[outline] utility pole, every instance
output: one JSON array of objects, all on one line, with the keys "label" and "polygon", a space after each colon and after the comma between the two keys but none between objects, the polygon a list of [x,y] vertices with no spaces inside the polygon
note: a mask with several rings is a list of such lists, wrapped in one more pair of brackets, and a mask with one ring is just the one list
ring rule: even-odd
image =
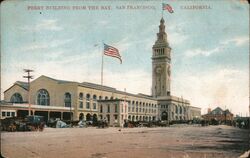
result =
[{"label": "utility pole", "polygon": [[32,78],[34,77],[29,74],[35,70],[28,69],[24,69],[24,72],[27,73],[27,76],[23,76],[23,78],[27,78],[28,80],[28,105],[29,117],[31,115],[31,111],[30,96],[30,79],[34,79]]}]

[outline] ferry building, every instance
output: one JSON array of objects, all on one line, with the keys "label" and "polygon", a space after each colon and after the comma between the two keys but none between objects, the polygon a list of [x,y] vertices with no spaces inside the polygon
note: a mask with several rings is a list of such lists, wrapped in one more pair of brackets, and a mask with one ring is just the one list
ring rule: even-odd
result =
[{"label": "ferry building", "polygon": [[[138,94],[133,94],[115,89],[116,88],[101,85],[93,83],[68,81],[56,79],[46,76],[41,76],[34,80],[30,84],[30,94],[31,114],[40,115],[44,116],[47,119],[52,118],[59,118],[65,120],[73,119],[74,120],[78,120],[80,115],[83,115],[85,120],[91,120],[95,121],[101,119],[107,119],[111,126],[116,123],[120,125],[124,124],[124,120],[138,121],[175,120],[191,120],[201,115],[201,108],[191,106],[189,101],[185,99],[171,95],[170,83],[171,73],[171,48],[167,40],[167,36],[165,29],[164,19],[160,19],[159,31],[157,34],[157,39],[152,48],[152,95]],[[29,112],[28,103],[29,97],[28,92],[29,86],[27,82],[16,81],[11,87],[4,91],[4,100],[1,104],[1,118],[16,116],[26,116]]]}]

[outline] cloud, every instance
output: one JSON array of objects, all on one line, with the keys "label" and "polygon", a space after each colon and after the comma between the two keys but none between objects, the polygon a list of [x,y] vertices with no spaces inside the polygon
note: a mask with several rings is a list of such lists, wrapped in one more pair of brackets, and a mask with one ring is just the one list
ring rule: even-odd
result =
[{"label": "cloud", "polygon": [[107,26],[109,23],[110,22],[106,20],[103,20],[96,22],[102,26]]},{"label": "cloud", "polygon": [[247,36],[239,36],[241,37],[237,37],[230,39],[228,39],[222,42],[221,43],[221,44],[226,45],[233,43],[234,44],[237,46],[242,46],[246,44],[249,44],[249,37]]},{"label": "cloud", "polygon": [[192,57],[200,55],[203,56],[209,56],[216,53],[220,52],[222,49],[221,47],[216,47],[216,48],[208,50],[203,50],[199,48],[194,49],[190,50],[187,50],[184,54],[188,57]]},{"label": "cloud", "polygon": [[188,57],[201,56],[206,56],[206,57],[214,54],[222,52],[227,46],[228,48],[228,45],[235,44],[235,46],[242,46],[249,43],[249,37],[245,36],[240,36],[242,37],[237,37],[230,39],[225,40],[219,43],[217,47],[214,48],[209,50],[205,50],[200,48],[193,48],[195,49],[187,50],[184,54]]},{"label": "cloud", "polygon": [[33,26],[24,26],[20,28],[22,31],[33,32],[37,32],[45,30],[52,31],[60,31],[64,29],[62,27],[58,25],[58,20],[54,19],[46,19],[44,20],[40,20],[42,21],[38,22]]},{"label": "cloud", "polygon": [[132,42],[134,41],[131,41],[131,40],[130,36],[127,36],[125,37],[119,41],[114,43],[114,47],[115,46],[120,50],[118,51],[123,52],[126,51],[132,44],[136,44]]},{"label": "cloud", "polygon": [[104,84],[107,85],[117,88],[118,90],[122,90],[123,91],[125,87],[126,89],[126,91],[132,93],[136,94],[139,93],[143,93],[150,94],[151,90],[151,74],[143,70],[139,69],[135,69],[133,70],[129,70],[121,72],[116,72],[116,73],[109,71],[104,71],[105,76],[104,77]]},{"label": "cloud", "polygon": [[72,41],[74,39],[67,39],[65,40],[55,40],[48,42],[36,42],[30,43],[24,46],[20,49],[18,50],[25,51],[41,51],[43,49],[47,49],[56,48],[60,46],[64,45]]},{"label": "cloud", "polygon": [[172,45],[177,45],[182,43],[189,38],[188,37],[186,34],[185,30],[184,30],[186,23],[178,23],[180,24],[175,24],[167,26],[166,31],[168,36],[168,40],[171,46]]},{"label": "cloud", "polygon": [[190,75],[190,73],[179,73],[173,81],[173,85],[172,90],[177,96],[182,96],[190,100],[192,105],[202,107],[204,111],[209,107],[214,108],[218,106],[224,109],[225,107],[233,111],[234,114],[241,112],[247,111],[248,105],[248,85],[248,73],[242,70],[232,69],[223,69],[210,72],[204,72],[201,74],[194,74]]}]

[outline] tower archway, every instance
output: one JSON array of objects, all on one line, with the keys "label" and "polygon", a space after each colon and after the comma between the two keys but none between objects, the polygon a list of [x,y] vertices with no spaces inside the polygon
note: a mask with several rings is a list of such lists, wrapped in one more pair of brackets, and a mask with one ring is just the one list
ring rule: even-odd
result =
[{"label": "tower archway", "polygon": [[163,111],[161,115],[161,120],[165,120],[163,121],[168,120],[168,115],[166,111]]}]

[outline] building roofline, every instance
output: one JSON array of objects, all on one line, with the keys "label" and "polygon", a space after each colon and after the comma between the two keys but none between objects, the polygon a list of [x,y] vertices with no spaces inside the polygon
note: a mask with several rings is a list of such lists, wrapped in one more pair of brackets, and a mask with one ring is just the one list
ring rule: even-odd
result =
[{"label": "building roofline", "polygon": [[4,94],[6,92],[16,85],[22,88],[27,91],[28,91],[28,87],[24,87],[26,86],[22,85],[23,83],[28,84],[27,82],[17,81],[13,84],[13,85],[4,91]]},{"label": "building roofline", "polygon": [[157,98],[155,98],[148,96],[140,95],[140,93],[138,94],[134,94],[118,90],[115,88],[107,86],[104,86],[99,84],[87,82],[82,82],[82,83],[74,81],[70,81],[62,80],[55,79],[44,75],[42,75],[38,78],[43,77],[45,77],[55,81],[60,84],[74,83],[78,85],[76,86],[87,87],[85,88],[90,88],[98,90],[103,90],[103,91],[115,93],[120,94],[127,95],[133,97],[143,98],[148,99],[155,101],[157,101]]}]

